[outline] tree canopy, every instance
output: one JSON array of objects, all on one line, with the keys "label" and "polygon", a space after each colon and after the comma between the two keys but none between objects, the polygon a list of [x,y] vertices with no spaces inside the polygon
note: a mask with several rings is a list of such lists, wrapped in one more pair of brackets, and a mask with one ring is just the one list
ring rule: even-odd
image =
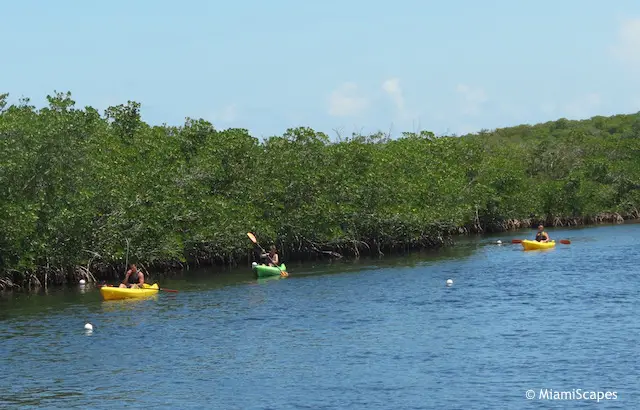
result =
[{"label": "tree canopy", "polygon": [[127,238],[131,245],[129,259],[156,266],[185,263],[229,264],[246,261],[252,246],[245,234],[252,230],[262,243],[276,243],[286,258],[300,258],[310,254],[375,252],[443,245],[453,233],[510,229],[539,221],[549,224],[577,224],[639,217],[640,187],[640,114],[595,117],[581,121],[560,120],[534,125],[524,125],[467,135],[436,137],[431,132],[405,133],[396,140],[381,134],[352,136],[332,142],[326,134],[302,126],[259,142],[244,129],[219,130],[205,120],[187,118],[183,126],[153,126],[141,121],[140,104],[132,101],[108,109],[102,114],[93,108],[77,109],[70,93],[54,93],[44,108],[36,109],[27,98],[9,107],[6,94],[0,95],[0,262],[1,274],[13,277],[47,269],[72,269],[92,263],[113,267],[124,262]]}]

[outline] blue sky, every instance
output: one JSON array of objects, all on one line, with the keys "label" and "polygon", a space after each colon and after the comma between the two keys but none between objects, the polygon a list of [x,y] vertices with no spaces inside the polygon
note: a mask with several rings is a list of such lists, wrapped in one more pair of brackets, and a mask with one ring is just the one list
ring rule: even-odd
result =
[{"label": "blue sky", "polygon": [[53,91],[70,91],[79,106],[90,105],[99,109],[133,100],[141,103],[143,119],[149,123],[179,125],[188,117],[209,119],[217,128],[242,127],[257,137],[282,134],[288,127],[307,126],[334,136],[337,129],[341,134],[430,130],[437,134],[469,132],[526,123],[536,123],[563,117],[574,119],[640,111],[640,2],[628,0],[604,1],[583,0],[541,1],[359,1],[210,1],[190,0],[122,1],[21,0],[0,5],[0,35],[4,41],[0,54],[0,93],[9,91],[11,103],[28,96],[36,106],[42,106]]}]

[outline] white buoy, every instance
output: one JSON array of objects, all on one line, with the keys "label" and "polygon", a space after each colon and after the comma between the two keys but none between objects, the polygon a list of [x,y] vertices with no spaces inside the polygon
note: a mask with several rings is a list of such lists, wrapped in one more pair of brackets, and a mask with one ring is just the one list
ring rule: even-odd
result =
[{"label": "white buoy", "polygon": [[497,244],[500,244],[498,245],[502,244],[502,241],[501,240],[497,240]]},{"label": "white buoy", "polygon": [[453,285],[453,281],[452,279],[448,279],[446,282],[447,286],[449,286]]},{"label": "white buoy", "polygon": [[79,284],[81,285],[85,285],[86,281],[84,279],[80,279]]},{"label": "white buoy", "polygon": [[90,323],[86,323],[88,324],[85,324],[84,329],[90,331],[94,330],[93,329],[93,327]]},{"label": "white buoy", "polygon": [[256,267],[258,265],[257,262],[253,262],[252,265],[252,267]]}]

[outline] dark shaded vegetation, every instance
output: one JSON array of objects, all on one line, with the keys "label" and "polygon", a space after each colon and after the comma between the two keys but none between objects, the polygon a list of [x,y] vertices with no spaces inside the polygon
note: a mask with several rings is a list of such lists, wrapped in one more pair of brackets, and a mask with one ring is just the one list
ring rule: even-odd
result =
[{"label": "dark shaded vegetation", "polygon": [[286,260],[385,253],[447,245],[455,234],[515,229],[541,222],[551,225],[614,222],[639,217],[640,190],[640,114],[571,121],[564,119],[532,126],[525,125],[458,137],[436,137],[431,132],[406,133],[398,140],[382,135],[355,135],[334,143],[323,133],[300,127],[261,142],[243,129],[217,130],[205,120],[187,119],[183,127],[151,126],[140,120],[140,104],[132,102],[107,109],[103,115],[91,107],[76,109],[70,94],[55,93],[45,108],[37,109],[26,99],[8,107],[6,93],[0,99],[0,287],[57,284],[83,277],[89,280],[122,277],[128,239],[131,245],[128,257],[150,271],[199,265],[251,263],[253,248],[245,233],[253,231],[264,246],[275,241]]}]

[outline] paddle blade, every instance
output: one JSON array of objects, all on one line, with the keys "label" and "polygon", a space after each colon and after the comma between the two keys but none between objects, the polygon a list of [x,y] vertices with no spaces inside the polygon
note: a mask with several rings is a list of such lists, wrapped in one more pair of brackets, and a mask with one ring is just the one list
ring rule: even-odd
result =
[{"label": "paddle blade", "polygon": [[164,288],[160,288],[159,290],[167,292],[178,293],[178,290],[168,289]]},{"label": "paddle blade", "polygon": [[523,241],[520,239],[513,239],[512,242],[512,243],[516,244],[514,243],[520,243]]},{"label": "paddle blade", "polygon": [[249,233],[251,232],[247,233],[247,235],[251,241],[255,244],[257,244],[257,240],[255,236],[251,233]]},{"label": "paddle blade", "polygon": [[565,244],[571,244],[571,242],[569,240],[563,239],[559,241],[560,243]]},{"label": "paddle blade", "polygon": [[285,271],[281,271],[281,277],[287,277],[289,276],[288,272]]}]

